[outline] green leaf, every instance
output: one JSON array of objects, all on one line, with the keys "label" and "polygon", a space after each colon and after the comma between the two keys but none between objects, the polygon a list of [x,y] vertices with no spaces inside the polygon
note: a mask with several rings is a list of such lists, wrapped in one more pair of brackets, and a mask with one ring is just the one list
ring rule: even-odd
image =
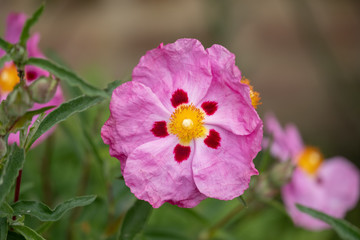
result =
[{"label": "green leaf", "polygon": [[21,149],[15,144],[11,147],[11,152],[6,162],[6,164],[0,177],[0,203],[1,205],[3,201],[10,191],[17,177],[19,172],[22,168],[24,163],[25,158],[25,154],[23,149]]},{"label": "green leaf", "polygon": [[13,209],[11,207],[8,203],[4,201],[1,205],[0,208],[0,218],[2,217],[6,217],[14,215]]},{"label": "green leaf", "polygon": [[120,238],[122,240],[131,240],[140,232],[141,232],[149,217],[153,209],[150,204],[144,201],[140,200],[136,200],[135,204],[130,208],[126,215],[121,229]]},{"label": "green leaf", "polygon": [[12,48],[13,45],[10,43],[1,38],[0,39],[0,48],[1,48],[7,52],[8,53],[9,53],[11,48]]},{"label": "green leaf", "polygon": [[0,69],[2,69],[2,68],[6,62],[12,61],[12,60],[9,55],[4,55],[4,56],[0,58]]},{"label": "green leaf", "polygon": [[18,233],[22,235],[27,240],[46,240],[34,230],[26,226],[22,225],[12,225],[11,227]]},{"label": "green leaf", "polygon": [[0,240],[6,240],[7,238],[8,227],[7,218],[0,218]]},{"label": "green leaf", "polygon": [[31,139],[30,139],[26,146],[26,150],[30,149],[31,144],[36,140],[43,134],[56,124],[66,119],[77,112],[81,112],[99,103],[105,99],[99,96],[97,97],[81,96],[64,103],[47,115],[45,119],[41,122],[38,128]]},{"label": "green leaf", "polygon": [[23,116],[16,120],[15,124],[10,128],[10,132],[16,133],[14,132],[16,132],[24,126],[29,121],[31,121],[34,116],[42,113],[55,107],[56,106],[48,106],[46,107],[32,111],[26,112]]},{"label": "green leaf", "polygon": [[26,21],[21,33],[20,40],[20,45],[24,46],[25,48],[27,40],[30,36],[30,28],[37,22],[39,18],[42,14],[45,6],[42,4],[27,21]]},{"label": "green leaf", "polygon": [[66,212],[74,208],[79,207],[85,206],[90,204],[97,198],[93,194],[88,196],[83,196],[70,199],[62,203],[57,206],[53,210],[43,203],[35,201],[18,201],[12,205],[15,215],[29,215],[34,217],[42,221],[56,221],[60,219]]},{"label": "green leaf", "polygon": [[86,95],[93,96],[102,96],[106,98],[108,97],[108,94],[102,90],[95,87],[89,84],[82,79],[74,73],[64,67],[58,65],[50,61],[45,59],[35,58],[30,58],[26,61],[26,65],[33,65],[41,68],[50,72],[62,80],[67,81],[68,84],[72,86],[76,86],[82,89],[82,90]]},{"label": "green leaf", "polygon": [[350,223],[345,220],[332,217],[326,214],[299,204],[296,204],[296,206],[300,211],[305,213],[330,225],[337,233],[342,239],[347,240],[360,240],[360,229],[356,227]]},{"label": "green leaf", "polygon": [[7,240],[25,240],[25,238],[21,235],[17,233],[10,231],[8,233]]}]

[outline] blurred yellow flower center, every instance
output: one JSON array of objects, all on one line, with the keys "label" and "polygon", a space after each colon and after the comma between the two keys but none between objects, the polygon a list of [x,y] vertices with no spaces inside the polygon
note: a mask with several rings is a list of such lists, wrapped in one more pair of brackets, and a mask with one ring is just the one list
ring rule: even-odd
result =
[{"label": "blurred yellow flower center", "polygon": [[192,139],[206,136],[207,131],[203,124],[205,117],[205,113],[191,104],[189,105],[181,104],[183,105],[178,106],[173,113],[170,118],[170,122],[168,126],[169,133],[176,135],[178,137],[180,144],[184,145],[188,145]]},{"label": "blurred yellow flower center", "polygon": [[20,78],[18,76],[17,70],[14,64],[10,64],[12,65],[4,66],[5,67],[0,70],[0,92],[11,92],[14,88],[16,85],[16,84],[20,82]]},{"label": "blurred yellow flower center", "polygon": [[257,109],[257,106],[263,104],[260,102],[261,98],[259,92],[255,91],[254,92],[253,86],[250,85],[250,81],[247,78],[243,77],[242,78],[240,82],[245,84],[249,86],[250,90],[250,96],[252,104],[255,109]]},{"label": "blurred yellow flower center", "polygon": [[319,150],[317,148],[313,147],[306,147],[300,154],[298,158],[298,166],[306,172],[312,175],[313,174],[315,174],[317,170],[323,161],[324,160],[323,156]]}]

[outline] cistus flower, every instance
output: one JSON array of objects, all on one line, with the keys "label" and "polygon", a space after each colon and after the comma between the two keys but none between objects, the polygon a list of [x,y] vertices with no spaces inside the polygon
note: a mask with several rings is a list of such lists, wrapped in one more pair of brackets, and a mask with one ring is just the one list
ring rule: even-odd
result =
[{"label": "cistus flower", "polygon": [[[20,81],[15,64],[11,61],[9,62],[5,62],[4,66],[0,70],[0,101],[5,100],[8,95],[12,92],[14,88]],[[26,15],[21,13],[13,13],[8,16],[6,25],[5,40],[13,44],[17,43],[19,41],[21,32],[26,19]],[[33,66],[25,66],[25,80],[27,85],[29,85],[40,77],[49,77],[50,74],[46,71],[40,68]],[[38,48],[38,43],[40,39],[40,35],[36,33],[27,41],[26,48],[28,57],[44,58],[44,56]],[[63,95],[60,87],[58,86],[54,96],[49,102],[42,104],[35,103],[29,111],[35,110],[49,106],[59,106],[63,101]],[[14,134],[10,134],[8,140],[10,144],[15,142],[19,143],[19,133]],[[40,137],[33,145],[34,147],[53,132],[54,128],[53,128]],[[0,48],[0,57],[4,56],[5,52]],[[36,117],[32,120],[35,121]]]},{"label": "cistus flower", "polygon": [[194,207],[201,201],[208,197],[224,200],[230,200],[242,194],[248,187],[251,175],[259,174],[252,161],[261,148],[262,132],[262,122],[251,103],[249,86],[240,82],[241,74],[235,63],[235,56],[219,44],[205,49],[197,39],[179,39],[174,43],[166,45],[162,44],[157,48],[147,52],[133,70],[132,81],[124,84],[114,90],[110,104],[110,116],[101,131],[103,141],[109,145],[110,155],[119,159],[121,163],[121,170],[126,184],[137,198],[148,201],[155,209],[166,202],[183,207]]},{"label": "cistus flower", "polygon": [[343,157],[337,156],[329,159],[325,159],[319,149],[311,146],[305,146],[297,129],[294,125],[287,125],[283,130],[276,118],[272,115],[268,115],[265,120],[265,126],[267,130],[273,137],[270,149],[272,155],[281,161],[290,160],[296,167],[291,178],[290,182],[282,187],[282,198],[289,214],[296,225],[312,230],[319,230],[329,228],[327,224],[308,215],[299,211],[295,205],[297,203],[317,210],[338,218],[343,218],[348,210],[352,209],[356,204],[359,198],[360,180],[360,174],[357,168],[349,161]]}]

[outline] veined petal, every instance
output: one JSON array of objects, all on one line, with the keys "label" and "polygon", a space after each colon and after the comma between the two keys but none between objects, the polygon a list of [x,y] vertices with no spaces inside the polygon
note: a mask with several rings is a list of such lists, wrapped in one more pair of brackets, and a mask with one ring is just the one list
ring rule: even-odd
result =
[{"label": "veined petal", "polygon": [[219,126],[232,132],[238,135],[248,135],[257,127],[261,120],[251,103],[249,88],[246,84],[240,84],[241,74],[239,70],[235,65],[235,56],[222,46],[218,45],[213,45],[211,48],[207,49],[211,63],[213,78],[209,89],[205,97],[200,102],[215,101],[218,103],[216,112],[212,115],[206,117],[206,123]]},{"label": "veined petal", "polygon": [[195,182],[200,192],[209,197],[225,200],[230,200],[241,195],[248,187],[252,175],[257,175],[258,173],[252,161],[260,149],[260,145],[262,137],[262,125],[259,124],[257,128],[250,134],[245,136],[239,136],[221,128],[215,127],[214,128],[219,134],[221,138],[221,142],[218,148],[211,148],[205,144],[203,139],[196,139],[195,153],[192,168]]},{"label": "veined petal", "polygon": [[206,197],[198,191],[193,179],[191,167],[193,156],[193,144],[190,145],[191,151],[189,159],[179,162],[174,159],[174,149],[178,142],[176,136],[172,135],[165,138],[161,138],[157,140],[145,143],[134,150],[128,157],[124,171],[124,177],[126,185],[130,188],[131,192],[134,193],[137,198],[148,201],[154,208],[160,207],[163,203],[168,202],[183,207],[193,207]]},{"label": "veined petal", "polygon": [[123,84],[114,90],[112,96],[110,104],[110,116],[109,118],[102,128],[101,133],[104,143],[109,145],[110,149],[110,155],[117,158],[122,161],[124,160],[119,158],[126,158],[134,149],[147,142],[155,140],[159,138],[151,131],[155,122],[168,120],[171,114],[165,108],[150,88],[141,83],[132,81]]},{"label": "veined petal", "polygon": [[189,98],[189,101],[195,105],[204,97],[210,85],[212,79],[209,59],[208,55],[199,41],[194,39],[180,39],[173,43],[163,46],[162,44],[157,48],[147,52],[146,55],[141,58],[139,64],[133,69],[133,81],[140,82],[149,87],[155,94],[167,109],[172,112],[174,108],[170,100],[177,89],[181,89],[186,92]]}]

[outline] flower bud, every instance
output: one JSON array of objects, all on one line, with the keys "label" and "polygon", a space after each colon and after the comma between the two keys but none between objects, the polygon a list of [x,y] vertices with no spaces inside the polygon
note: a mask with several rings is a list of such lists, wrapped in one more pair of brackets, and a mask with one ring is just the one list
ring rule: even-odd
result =
[{"label": "flower bud", "polygon": [[6,152],[7,152],[7,148],[5,140],[1,137],[0,138],[0,159],[5,156]]},{"label": "flower bud", "polygon": [[281,187],[285,184],[290,180],[295,167],[291,161],[285,161],[287,162],[283,162],[279,163],[276,165],[271,169],[269,177],[270,177],[270,181],[274,184],[275,187]]},{"label": "flower bud", "polygon": [[28,92],[23,88],[21,87],[16,87],[7,97],[6,102],[7,106],[7,111],[10,117],[19,117],[25,114],[28,109],[32,107],[33,103]]},{"label": "flower bud", "polygon": [[46,103],[50,101],[53,97],[54,96],[57,89],[58,84],[58,80],[54,79],[51,77],[40,77],[40,78],[33,82],[29,87],[29,92],[33,100],[38,103]]},{"label": "flower bud", "polygon": [[22,46],[18,44],[15,44],[10,51],[10,55],[14,62],[16,66],[23,65],[27,58],[27,54],[26,49]]}]

